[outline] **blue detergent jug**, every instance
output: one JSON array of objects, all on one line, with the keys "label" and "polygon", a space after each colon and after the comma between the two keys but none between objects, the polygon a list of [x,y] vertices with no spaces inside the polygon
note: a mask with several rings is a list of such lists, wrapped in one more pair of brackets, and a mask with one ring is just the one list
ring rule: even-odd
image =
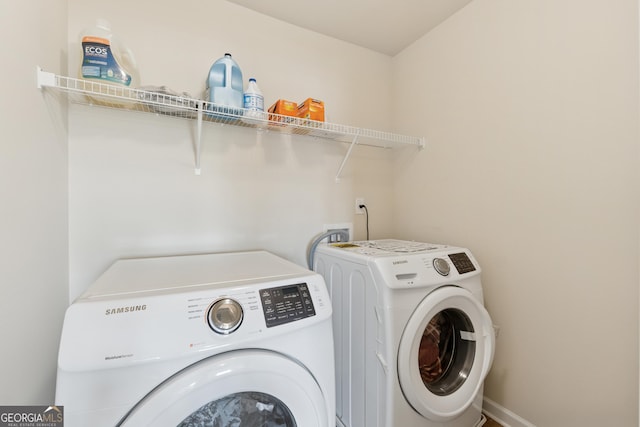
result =
[{"label": "blue detergent jug", "polygon": [[214,62],[210,69],[207,84],[207,89],[209,96],[209,102],[219,105],[242,109],[244,103],[243,90],[243,79],[241,69],[232,57],[230,53],[226,53],[223,57]]}]

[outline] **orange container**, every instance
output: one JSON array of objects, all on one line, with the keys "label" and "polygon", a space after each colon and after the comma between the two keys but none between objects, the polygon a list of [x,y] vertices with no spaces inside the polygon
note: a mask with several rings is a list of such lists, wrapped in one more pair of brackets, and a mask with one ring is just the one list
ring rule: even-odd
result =
[{"label": "orange container", "polygon": [[324,121],[325,119],[324,103],[323,101],[311,98],[307,98],[307,99],[297,106],[297,117],[302,118],[318,121]]},{"label": "orange container", "polygon": [[[290,101],[279,99],[270,108],[269,106],[268,112],[270,113],[287,116],[296,117],[298,109],[297,103]],[[281,121],[281,118],[269,115],[269,120],[277,121]]]}]

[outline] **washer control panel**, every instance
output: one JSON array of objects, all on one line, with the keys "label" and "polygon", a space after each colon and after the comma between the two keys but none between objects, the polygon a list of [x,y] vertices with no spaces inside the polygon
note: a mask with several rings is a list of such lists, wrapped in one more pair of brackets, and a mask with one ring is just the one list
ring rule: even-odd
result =
[{"label": "washer control panel", "polygon": [[476,270],[476,269],[472,262],[466,253],[462,252],[460,253],[450,254],[448,255],[454,266],[460,275],[461,274],[468,273]]},{"label": "washer control panel", "polygon": [[298,283],[300,284],[289,285],[265,289],[260,289],[260,297],[263,309],[266,325],[269,328],[316,315],[313,303],[307,283]]}]

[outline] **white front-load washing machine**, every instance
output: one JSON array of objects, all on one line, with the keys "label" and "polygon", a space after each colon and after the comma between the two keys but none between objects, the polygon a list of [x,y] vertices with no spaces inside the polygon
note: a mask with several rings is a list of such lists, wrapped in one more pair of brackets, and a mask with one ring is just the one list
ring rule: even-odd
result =
[{"label": "white front-load washing machine", "polygon": [[264,251],[255,251],[118,260],[66,311],[59,352],[56,394],[56,405],[64,405],[66,427],[160,426],[183,427],[208,426],[333,427],[335,422],[334,358],[330,300],[322,276]]},{"label": "white front-load washing machine", "polygon": [[323,275],[332,299],[336,356],[336,408],[338,425],[345,427],[472,427],[482,425],[485,420],[482,414],[483,382],[492,364],[495,339],[491,318],[484,307],[479,265],[467,249],[442,245],[387,239],[375,241],[350,242],[318,246],[313,269]]}]

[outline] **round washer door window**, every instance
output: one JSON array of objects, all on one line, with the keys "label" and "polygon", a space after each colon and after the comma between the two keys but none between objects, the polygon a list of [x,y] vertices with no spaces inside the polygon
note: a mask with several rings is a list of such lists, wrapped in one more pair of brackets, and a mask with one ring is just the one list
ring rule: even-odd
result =
[{"label": "round washer door window", "polygon": [[210,357],[181,371],[161,384],[137,404],[118,425],[123,426],[191,427],[205,425],[220,427],[260,427],[264,426],[283,427],[324,427],[328,424],[327,405],[321,390],[309,371],[297,363],[277,353],[260,350],[239,350]]},{"label": "round washer door window", "polygon": [[447,286],[430,293],[418,306],[407,324],[400,341],[398,356],[398,372],[401,388],[405,397],[412,407],[423,416],[434,421],[444,421],[457,417],[471,405],[481,386],[492,363],[495,341],[491,320],[484,306],[467,290],[453,286]]},{"label": "round washer door window", "polygon": [[282,401],[275,397],[261,392],[238,392],[207,403],[184,419],[177,427],[223,426],[272,427],[296,427],[296,422],[290,410]]}]

